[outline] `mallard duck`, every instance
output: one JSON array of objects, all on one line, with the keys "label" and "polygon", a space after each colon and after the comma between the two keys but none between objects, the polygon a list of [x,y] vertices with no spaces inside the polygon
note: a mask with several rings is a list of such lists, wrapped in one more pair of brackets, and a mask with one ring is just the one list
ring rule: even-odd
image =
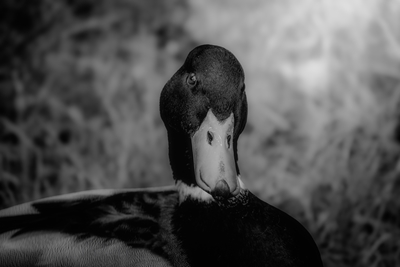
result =
[{"label": "mallard duck", "polygon": [[13,207],[0,212],[0,266],[275,266],[322,266],[320,254],[312,237],[300,223],[282,211],[260,200],[245,187],[240,176],[237,147],[238,139],[245,126],[247,118],[247,105],[243,69],[233,54],[222,47],[211,45],[201,45],[192,50],[182,66],[166,84],[161,93],[160,112],[168,133],[169,155],[175,185],[163,188],[88,191],[49,198]]}]

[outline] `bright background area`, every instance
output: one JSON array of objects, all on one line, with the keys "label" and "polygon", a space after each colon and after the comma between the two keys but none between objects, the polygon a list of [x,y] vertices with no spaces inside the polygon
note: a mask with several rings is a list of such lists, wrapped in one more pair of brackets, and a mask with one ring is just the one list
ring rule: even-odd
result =
[{"label": "bright background area", "polygon": [[248,124],[239,141],[239,164],[245,184],[261,198],[283,209],[301,221],[311,232],[320,248],[325,266],[400,266],[400,180],[399,176],[400,26],[400,0],[276,0],[262,1],[194,0],[190,1],[134,0],[3,0],[0,4],[0,208],[48,196],[90,189],[141,187],[173,184],[168,160],[166,132],[159,116],[158,100],[162,87],[182,63],[188,52],[198,44],[209,43],[223,46],[235,54],[244,67],[249,108]]}]

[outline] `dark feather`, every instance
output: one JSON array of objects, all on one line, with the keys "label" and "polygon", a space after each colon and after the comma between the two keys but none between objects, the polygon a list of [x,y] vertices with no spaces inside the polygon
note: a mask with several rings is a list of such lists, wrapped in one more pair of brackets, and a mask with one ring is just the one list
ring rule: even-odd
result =
[{"label": "dark feather", "polygon": [[141,192],[119,193],[108,197],[101,196],[91,197],[75,200],[50,200],[33,203],[32,206],[39,214],[34,214],[4,217],[0,217],[0,234],[13,230],[17,230],[10,238],[15,238],[22,235],[40,231],[65,233],[76,237],[77,242],[92,237],[98,237],[105,241],[116,239],[133,248],[146,248],[163,257],[169,257],[166,248],[177,245],[171,243],[175,240],[166,238],[171,232],[170,218],[178,200],[177,192],[172,190],[163,192]]}]

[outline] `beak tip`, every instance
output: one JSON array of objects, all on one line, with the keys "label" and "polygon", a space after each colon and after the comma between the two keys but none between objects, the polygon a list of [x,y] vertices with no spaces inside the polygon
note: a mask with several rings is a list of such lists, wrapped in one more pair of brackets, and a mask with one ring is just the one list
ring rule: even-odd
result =
[{"label": "beak tip", "polygon": [[214,189],[212,190],[211,194],[214,198],[223,199],[227,199],[231,197],[230,187],[229,187],[228,183],[224,180],[219,180],[216,185]]}]

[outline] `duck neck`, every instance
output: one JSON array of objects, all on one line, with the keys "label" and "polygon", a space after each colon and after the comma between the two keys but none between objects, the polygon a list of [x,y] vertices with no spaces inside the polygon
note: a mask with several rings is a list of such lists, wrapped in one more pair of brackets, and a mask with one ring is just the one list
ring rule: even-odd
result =
[{"label": "duck neck", "polygon": [[169,156],[171,168],[173,172],[173,177],[177,182],[181,182],[189,186],[193,186],[196,185],[194,171],[193,160],[193,156],[190,137],[185,134],[181,134],[171,131],[168,131],[169,151]]},{"label": "duck neck", "polygon": [[169,155],[171,167],[176,184],[179,194],[180,204],[184,201],[189,198],[199,201],[208,203],[214,200],[212,196],[199,187],[197,185],[195,178],[194,166],[193,157],[192,146],[190,137],[186,134],[181,134],[171,131],[168,131],[169,149]]}]

